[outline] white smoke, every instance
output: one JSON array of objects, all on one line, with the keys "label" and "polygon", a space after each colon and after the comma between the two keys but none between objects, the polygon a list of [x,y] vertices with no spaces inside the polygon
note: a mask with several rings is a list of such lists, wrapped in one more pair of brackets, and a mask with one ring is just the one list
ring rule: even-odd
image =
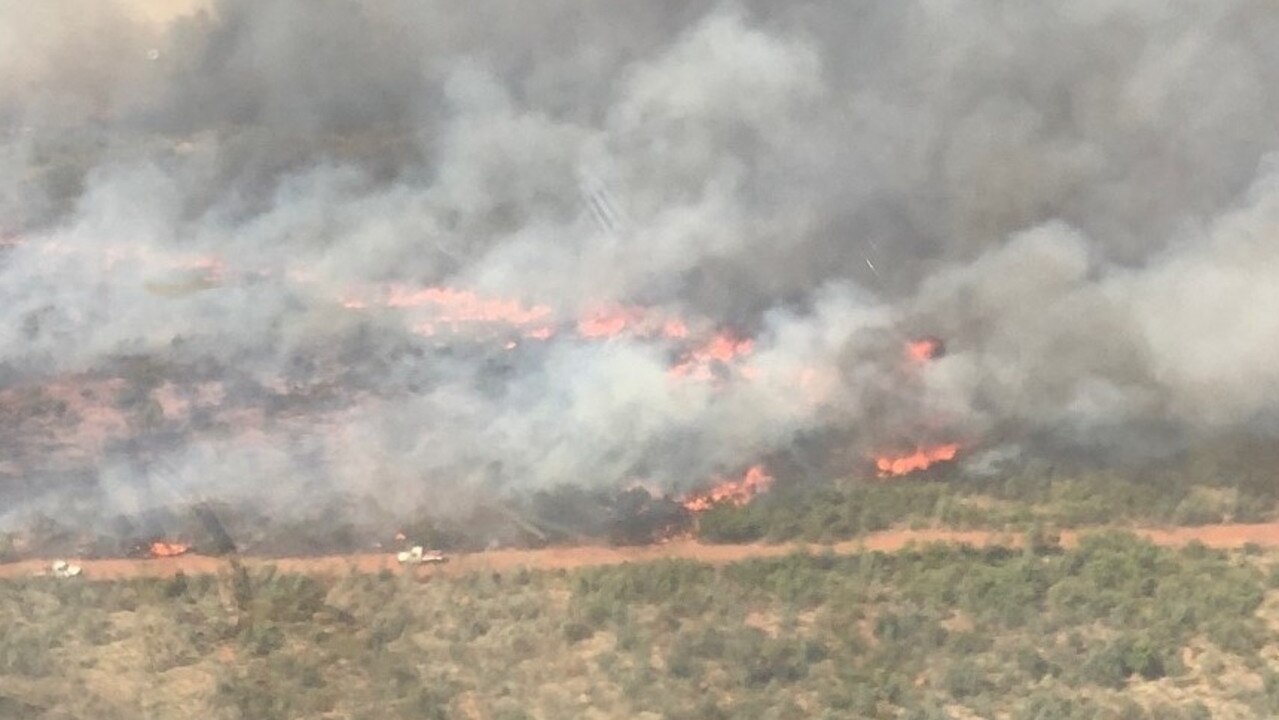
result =
[{"label": "white smoke", "polygon": [[[1279,10],[1266,1],[1033,4],[910,2],[862,6],[802,2],[589,8],[573,3],[478,2],[452,12],[408,2],[217,2],[161,22],[132,3],[0,3],[0,377],[9,389],[34,389],[61,377],[126,377],[139,397],[119,400],[130,432],[100,443],[87,470],[100,478],[100,501],[133,507],[154,467],[184,493],[267,497],[284,506],[303,491],[388,489],[427,498],[466,488],[525,489],[565,482],[616,486],[641,478],[679,489],[785,448],[803,434],[829,432],[857,458],[885,444],[1044,439],[1072,448],[1166,445],[1204,432],[1275,426],[1279,337],[1279,176],[1265,157],[1279,150]],[[559,329],[549,341],[415,333],[413,311],[343,308],[342,298],[434,285],[546,308]],[[619,304],[684,318],[702,340],[719,331],[755,339],[750,358],[729,364],[729,378],[680,382],[669,371],[691,344],[633,336],[593,342],[568,330],[584,314]],[[916,333],[944,337],[948,353],[923,367],[903,367],[902,346]],[[151,397],[162,382],[180,388],[191,410],[168,414]],[[33,459],[11,472],[57,490],[64,478]],[[0,436],[5,447],[23,448],[43,425],[23,420]],[[217,400],[199,400],[194,385],[219,386]]]}]

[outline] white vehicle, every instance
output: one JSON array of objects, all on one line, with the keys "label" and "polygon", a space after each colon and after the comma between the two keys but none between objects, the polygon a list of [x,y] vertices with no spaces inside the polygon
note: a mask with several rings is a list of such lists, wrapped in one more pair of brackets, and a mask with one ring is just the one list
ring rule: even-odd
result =
[{"label": "white vehicle", "polygon": [[402,564],[427,564],[442,563],[447,562],[447,558],[441,552],[432,550],[427,550],[420,546],[414,546],[406,551],[402,551],[397,554],[397,560]]},{"label": "white vehicle", "polygon": [[71,564],[64,560],[56,560],[51,565],[50,571],[53,576],[59,578],[71,578],[79,576],[82,572],[82,568],[76,564]]}]

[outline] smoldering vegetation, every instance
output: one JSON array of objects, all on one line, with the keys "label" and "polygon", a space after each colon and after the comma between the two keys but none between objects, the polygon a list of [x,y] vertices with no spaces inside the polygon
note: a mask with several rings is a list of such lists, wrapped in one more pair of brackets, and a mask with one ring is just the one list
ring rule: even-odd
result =
[{"label": "smoldering vegetation", "polygon": [[[471,2],[451,8],[404,1],[193,2],[162,18],[147,1],[0,4],[0,494],[9,520],[44,511],[78,524],[207,500],[249,505],[272,517],[310,517],[337,497],[369,497],[383,510],[430,506],[438,516],[463,516],[495,498],[529,497],[566,483],[611,496],[637,481],[675,494],[768,457],[790,457],[795,477],[864,472],[874,454],[960,442],[962,467],[992,473],[1030,458],[1111,463],[1171,456],[1223,436],[1273,440],[1279,413],[1279,235],[1279,8],[1263,0],[1110,3],[645,3],[611,8],[577,3]],[[945,356],[911,364],[903,345],[926,335],[945,339]]]},{"label": "smoldering vegetation", "polygon": [[525,493],[512,498],[491,498],[450,514],[441,514],[437,506],[390,507],[379,497],[326,493],[320,502],[285,513],[261,509],[246,501],[170,502],[142,512],[122,512],[85,522],[76,513],[26,513],[9,532],[0,532],[0,563],[33,558],[75,557],[88,559],[126,557],[140,559],[157,557],[154,542],[180,547],[171,554],[191,552],[205,556],[304,557],[358,553],[389,553],[420,546],[453,554],[511,548],[539,548],[554,545],[648,545],[692,536],[697,526],[696,516],[671,496],[655,496],[642,488],[614,491],[565,484],[551,489]]}]

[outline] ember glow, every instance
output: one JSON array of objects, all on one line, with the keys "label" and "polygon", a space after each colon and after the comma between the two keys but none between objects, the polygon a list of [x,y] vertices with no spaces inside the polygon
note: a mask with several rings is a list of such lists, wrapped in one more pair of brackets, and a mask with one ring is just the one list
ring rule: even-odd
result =
[{"label": "ember glow", "polygon": [[766,472],[762,466],[756,465],[748,469],[741,479],[731,480],[723,480],[707,490],[689,495],[682,500],[683,507],[691,513],[701,513],[718,504],[726,504],[740,506],[747,504],[757,495],[769,491],[775,479]]},{"label": "ember glow", "polygon": [[[418,321],[411,325],[412,332],[429,337],[444,332],[461,333],[477,328],[507,328],[528,339],[547,340],[556,335],[556,312],[548,305],[523,303],[515,299],[484,296],[473,291],[447,287],[427,287],[415,289],[405,285],[393,284],[374,292],[347,292],[338,297],[339,305],[350,310],[365,310],[373,306],[409,312]],[[690,337],[690,328],[684,319],[640,306],[608,306],[594,309],[582,315],[574,325],[576,336],[588,340],[605,340],[620,337],[648,340],[680,341]],[[736,354],[749,351],[749,341],[735,341],[720,334],[690,353],[690,361],[702,356],[726,361]]]},{"label": "ember glow", "polygon": [[888,477],[901,476],[917,471],[926,469],[936,463],[954,460],[961,447],[956,443],[935,446],[920,447],[910,454],[902,455],[880,455],[875,458],[875,463],[881,477]]},{"label": "ember glow", "polygon": [[[536,304],[528,305],[512,299],[485,297],[472,291],[445,287],[410,288],[403,285],[390,285],[375,293],[346,293],[337,300],[347,310],[365,310],[372,306],[423,314],[411,315],[418,320],[410,325],[411,332],[426,337],[434,337],[446,332],[456,334],[477,330],[508,330],[530,340],[549,340],[557,335],[556,314],[548,305]],[[660,311],[632,305],[599,307],[582,315],[572,327],[578,338],[601,341],[624,337],[640,341],[667,342],[683,349],[670,369],[672,377],[712,381],[718,369],[737,362],[754,351],[754,340],[723,331],[709,335],[709,339],[689,340],[694,336],[686,320]],[[750,379],[758,377],[758,372],[742,367],[741,376]],[[508,341],[502,346],[509,351],[517,346]]]},{"label": "ember glow", "polygon": [[640,311],[619,309],[610,311],[596,311],[578,321],[577,328],[578,334],[585,338],[609,338],[617,336],[629,326],[633,326],[641,317]]},{"label": "ember glow", "polygon": [[944,346],[941,340],[937,338],[930,337],[911,341],[907,345],[907,354],[910,360],[919,363],[923,363],[941,356],[944,352]]},{"label": "ember glow", "polygon": [[754,341],[748,338],[741,339],[728,332],[721,332],[705,343],[695,348],[683,356],[671,369],[671,375],[677,377],[686,377],[702,380],[709,380],[715,377],[715,368],[729,364],[752,353],[754,349]]},{"label": "ember glow", "polygon": [[185,554],[190,551],[190,546],[186,544],[174,541],[166,541],[158,540],[152,542],[149,547],[149,555],[154,558],[175,557]]},{"label": "ember glow", "polygon": [[459,333],[470,327],[509,327],[520,331],[525,337],[544,339],[554,334],[550,324],[553,319],[550,307],[538,304],[528,305],[516,299],[487,297],[473,291],[446,287],[413,288],[403,284],[393,284],[373,293],[348,292],[339,298],[340,305],[351,310],[362,310],[375,306],[422,314],[413,316],[421,319],[412,326],[412,330],[421,335],[432,336],[443,330]]},{"label": "ember glow", "polygon": [[392,308],[408,308],[429,307],[436,312],[435,323],[455,327],[472,324],[503,324],[515,326],[533,326],[550,320],[551,312],[549,307],[542,305],[525,306],[517,300],[501,298],[487,298],[470,291],[434,287],[417,290],[410,290],[401,286],[393,286],[385,301],[386,306]]},{"label": "ember glow", "polygon": [[598,309],[588,313],[577,322],[577,332],[580,337],[590,339],[604,339],[627,335],[642,339],[663,338],[671,340],[687,338],[689,334],[688,327],[681,318],[664,317],[662,313],[637,306]]}]

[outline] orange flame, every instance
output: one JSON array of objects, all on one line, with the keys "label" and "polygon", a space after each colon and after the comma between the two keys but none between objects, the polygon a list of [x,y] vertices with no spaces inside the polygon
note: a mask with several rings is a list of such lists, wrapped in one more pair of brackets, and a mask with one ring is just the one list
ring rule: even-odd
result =
[{"label": "orange flame", "polygon": [[500,323],[516,326],[536,326],[548,323],[552,315],[551,309],[544,305],[527,306],[515,299],[484,297],[472,291],[443,287],[412,288],[401,284],[392,284],[375,293],[379,299],[370,300],[361,293],[345,293],[337,299],[346,308],[356,310],[375,304],[396,309],[431,308],[434,312],[432,320],[424,325],[441,324],[455,327],[467,324]]},{"label": "orange flame", "polygon": [[707,490],[686,496],[682,501],[683,508],[693,513],[701,513],[718,504],[725,503],[735,506],[742,506],[749,502],[757,495],[770,489],[775,480],[759,464],[748,469],[744,476],[738,480],[724,480]]},{"label": "orange flame", "polygon": [[152,542],[149,549],[150,556],[154,558],[173,557],[185,554],[190,550],[190,546],[185,543],[164,541],[157,540]]},{"label": "orange flame", "polygon": [[930,337],[912,341],[907,343],[907,354],[910,359],[915,362],[922,363],[936,358],[942,354],[943,350],[943,345],[940,339]]},{"label": "orange flame", "polygon": [[691,377],[697,379],[709,379],[713,377],[712,369],[716,363],[727,364],[743,356],[751,354],[754,349],[754,341],[750,339],[739,339],[726,331],[716,335],[709,341],[686,354],[683,359],[670,369],[671,375],[677,377]]},{"label": "orange flame", "polygon": [[589,339],[613,338],[625,332],[638,337],[649,338],[659,336],[669,339],[678,339],[687,338],[689,331],[684,321],[678,318],[662,318],[659,314],[642,307],[627,306],[597,309],[579,320],[577,324],[577,331],[580,336]]},{"label": "orange flame", "polygon": [[912,453],[905,455],[880,455],[875,458],[876,466],[881,477],[888,477],[899,476],[925,469],[938,462],[951,461],[956,457],[961,446],[956,443],[942,445],[918,448]]},{"label": "orange flame", "polygon": [[410,290],[401,286],[392,286],[385,304],[392,308],[411,308],[432,305],[441,311],[440,321],[446,323],[471,323],[502,322],[514,325],[526,325],[548,320],[551,314],[550,308],[543,305],[525,306],[516,300],[487,298],[482,297],[473,292],[439,287],[430,287],[418,290]]},{"label": "orange flame", "polygon": [[[540,304],[527,305],[517,300],[482,296],[472,291],[439,286],[415,287],[394,283],[374,289],[352,290],[339,295],[335,300],[348,310],[364,310],[373,306],[403,310],[424,310],[413,316],[409,326],[412,332],[427,337],[464,330],[469,326],[502,326],[518,332],[520,337],[533,340],[547,340],[557,335],[556,314],[549,306]],[[634,338],[685,341],[694,336],[684,319],[640,306],[602,306],[581,316],[575,324],[576,336],[590,340],[604,340],[626,335]],[[754,340],[740,338],[728,332],[720,332],[685,351],[669,370],[671,376],[711,381],[716,378],[715,366],[731,364],[754,351]]]},{"label": "orange flame", "polygon": [[632,326],[640,320],[640,315],[638,311],[621,308],[599,310],[581,319],[577,324],[578,334],[585,338],[612,338],[622,333],[628,326]]}]

